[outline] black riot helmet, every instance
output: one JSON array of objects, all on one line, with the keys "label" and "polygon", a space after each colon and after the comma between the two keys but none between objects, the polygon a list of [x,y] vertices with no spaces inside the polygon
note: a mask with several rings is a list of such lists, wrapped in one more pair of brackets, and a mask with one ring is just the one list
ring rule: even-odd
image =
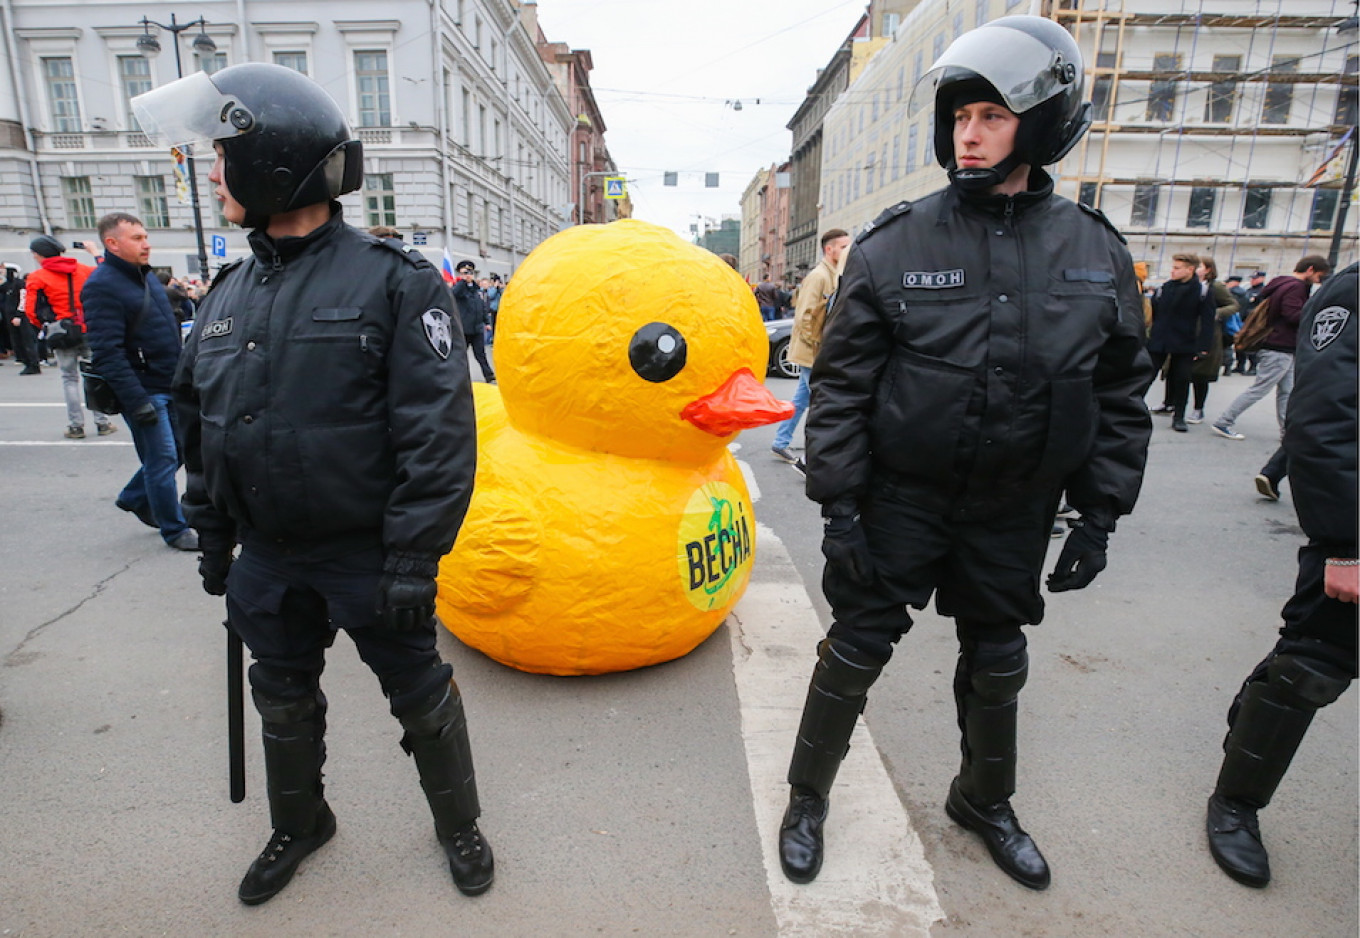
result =
[{"label": "black riot helmet", "polygon": [[[914,88],[910,109],[913,114],[933,103],[936,160],[950,173],[951,181],[967,189],[987,188],[1004,180],[1015,167],[1024,163],[1037,167],[1055,163],[1070,151],[1091,124],[1089,102],[1084,102],[1084,70],[1080,52],[1074,38],[1058,23],[1042,17],[1019,15],[996,19],[958,37],[922,77]],[[953,141],[953,112],[957,106],[981,100],[996,101],[1021,118],[1013,154],[993,168],[957,170]]]},{"label": "black riot helmet", "polygon": [[362,145],[352,134],[338,105],[318,84],[294,70],[274,64],[244,63],[210,74],[199,72],[132,99],[132,107],[143,130],[156,142],[169,146],[221,144],[224,158],[224,181],[233,198],[247,210],[246,227],[262,227],[270,216],[328,200],[358,189],[362,183]]}]

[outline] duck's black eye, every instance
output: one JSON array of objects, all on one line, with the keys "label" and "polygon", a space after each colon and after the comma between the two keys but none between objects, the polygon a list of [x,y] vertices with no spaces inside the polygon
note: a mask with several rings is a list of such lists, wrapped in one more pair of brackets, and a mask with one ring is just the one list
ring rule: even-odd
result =
[{"label": "duck's black eye", "polygon": [[635,372],[645,380],[655,383],[667,381],[679,373],[686,364],[687,346],[684,338],[676,329],[664,323],[654,322],[641,327],[632,337],[629,350],[630,363]]}]

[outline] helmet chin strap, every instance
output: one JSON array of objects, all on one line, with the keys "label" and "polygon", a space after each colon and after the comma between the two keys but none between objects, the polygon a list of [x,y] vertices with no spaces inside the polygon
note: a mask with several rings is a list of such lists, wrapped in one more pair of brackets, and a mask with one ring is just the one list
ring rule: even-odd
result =
[{"label": "helmet chin strap", "polygon": [[959,168],[956,161],[951,161],[948,173],[951,184],[963,191],[971,193],[984,192],[1004,182],[1014,170],[1024,162],[1017,153],[1013,152],[993,166],[984,168]]}]

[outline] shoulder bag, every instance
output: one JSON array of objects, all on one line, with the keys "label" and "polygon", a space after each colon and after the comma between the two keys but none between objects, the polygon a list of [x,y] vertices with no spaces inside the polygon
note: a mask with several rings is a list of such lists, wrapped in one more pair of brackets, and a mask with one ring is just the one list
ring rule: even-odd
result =
[{"label": "shoulder bag", "polygon": [[1264,298],[1256,305],[1245,319],[1240,329],[1234,338],[1234,346],[1237,350],[1249,353],[1259,350],[1264,344],[1274,326],[1270,314],[1270,298]]}]

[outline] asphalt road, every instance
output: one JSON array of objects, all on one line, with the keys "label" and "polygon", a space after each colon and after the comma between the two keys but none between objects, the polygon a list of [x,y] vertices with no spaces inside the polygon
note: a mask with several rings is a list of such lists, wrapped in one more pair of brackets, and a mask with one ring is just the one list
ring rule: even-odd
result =
[{"label": "asphalt road", "polygon": [[[374,681],[342,637],[323,682],[331,701],[327,789],[341,832],[272,903],[248,910],[235,900],[236,882],[269,833],[256,722],[248,712],[249,797],[239,806],[227,801],[222,605],[199,590],[192,556],[172,551],[111,501],[137,463],[126,433],[65,443],[57,372],[21,379],[9,363],[0,368],[0,465],[5,483],[0,554],[0,935],[427,935],[566,936],[1017,935],[1354,936],[1357,932],[1357,699],[1353,691],[1319,715],[1274,804],[1261,815],[1276,879],[1266,891],[1245,890],[1218,872],[1203,845],[1203,805],[1217,768],[1225,709],[1241,678],[1272,644],[1301,536],[1289,504],[1259,501],[1250,480],[1272,448],[1273,410],[1263,402],[1238,421],[1247,442],[1218,440],[1203,425],[1182,436],[1158,423],[1142,504],[1112,538],[1110,566],[1089,590],[1052,598],[1046,623],[1031,632],[1031,678],[1022,700],[1020,789],[1013,803],[1054,867],[1054,885],[1042,894],[1018,888],[995,869],[978,842],[945,819],[941,805],[958,756],[950,684],[955,646],[950,625],[926,611],[877,685],[834,798],[825,872],[810,888],[782,883],[769,850],[782,792],[781,775],[819,630],[825,627],[816,509],[801,496],[801,477],[768,454],[772,428],[747,431],[737,452],[760,494],[758,564],[751,588],[729,623],[686,659],[643,671],[586,680],[530,676],[500,666],[440,634],[466,699],[488,834],[497,851],[498,882],[488,895],[469,901],[452,889],[415,776]],[[1222,407],[1247,379],[1218,382],[1209,408]],[[772,378],[775,393],[789,397],[794,383]]]}]

